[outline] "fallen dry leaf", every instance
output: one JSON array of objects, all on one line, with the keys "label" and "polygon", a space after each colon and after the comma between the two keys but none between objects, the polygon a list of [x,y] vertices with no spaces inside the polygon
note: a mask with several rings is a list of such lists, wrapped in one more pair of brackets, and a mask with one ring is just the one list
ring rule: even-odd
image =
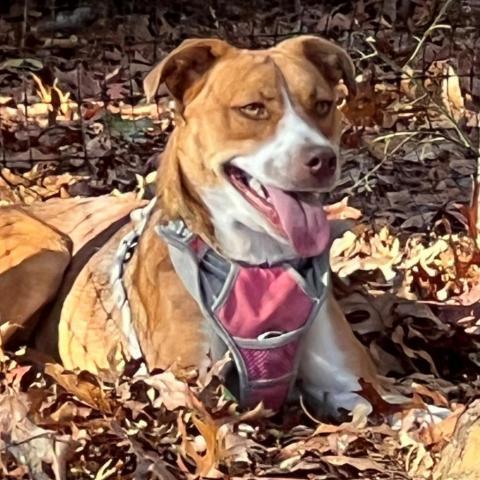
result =
[{"label": "fallen dry leaf", "polygon": [[60,386],[83,402],[92,407],[108,413],[112,412],[112,406],[101,386],[95,383],[92,376],[86,372],[70,372],[64,369],[61,365],[55,364],[47,364],[45,367],[45,373],[56,381]]},{"label": "fallen dry leaf", "polygon": [[0,422],[2,434],[0,441],[0,448],[9,452],[20,462],[28,466],[30,473],[35,480],[46,480],[50,478],[44,468],[44,464],[49,464],[53,471],[55,480],[66,480],[66,461],[70,452],[71,440],[68,435],[59,435],[54,431],[41,428],[36,425],[28,418],[29,404],[26,394],[9,392],[3,394],[0,400]]},{"label": "fallen dry leaf", "polygon": [[172,372],[168,371],[149,376],[144,378],[138,377],[144,383],[152,387],[158,392],[158,396],[152,404],[157,408],[163,405],[169,410],[174,410],[181,407],[191,407],[193,406],[191,398],[192,394],[187,384],[176,378]]}]

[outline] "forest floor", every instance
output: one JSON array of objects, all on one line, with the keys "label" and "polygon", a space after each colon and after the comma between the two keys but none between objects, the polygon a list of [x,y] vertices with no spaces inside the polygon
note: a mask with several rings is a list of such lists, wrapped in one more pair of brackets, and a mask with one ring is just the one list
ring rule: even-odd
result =
[{"label": "forest floor", "polygon": [[[158,372],[147,378],[122,377],[115,383],[106,383],[86,372],[69,372],[55,364],[44,365],[29,347],[0,351],[0,478],[178,479],[182,478],[413,479],[442,478],[437,466],[462,414],[480,394],[480,240],[475,183],[479,153],[480,46],[480,9],[475,1],[417,1],[293,2],[288,8],[276,1],[257,2],[255,7],[192,1],[169,6],[139,5],[134,2],[32,2],[3,2],[0,11],[0,205],[43,201],[56,197],[134,194],[149,197],[158,159],[173,126],[169,100],[163,96],[150,106],[142,96],[142,79],[154,63],[185,38],[195,36],[220,36],[239,46],[262,47],[293,34],[320,33],[339,42],[351,53],[357,68],[358,96],[344,107],[345,125],[343,138],[344,176],[330,200],[337,217],[352,220],[354,227],[333,243],[331,261],[338,297],[355,332],[370,351],[382,375],[390,377],[400,391],[412,396],[412,403],[398,412],[380,400],[371,416],[360,410],[342,424],[318,420],[304,405],[294,404],[275,416],[260,407],[245,413],[224,395],[215,374],[205,384],[196,377],[178,380],[170,372]],[[419,414],[426,403],[438,407],[432,414]]]}]

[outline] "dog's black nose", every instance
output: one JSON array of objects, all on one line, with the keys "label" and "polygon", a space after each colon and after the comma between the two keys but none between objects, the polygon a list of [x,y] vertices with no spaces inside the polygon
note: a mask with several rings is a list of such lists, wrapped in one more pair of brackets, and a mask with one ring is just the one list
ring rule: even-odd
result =
[{"label": "dog's black nose", "polygon": [[306,158],[305,165],[309,168],[311,175],[320,180],[330,177],[334,175],[337,167],[337,156],[333,149],[325,146],[326,147],[317,147],[309,152],[309,156]]}]

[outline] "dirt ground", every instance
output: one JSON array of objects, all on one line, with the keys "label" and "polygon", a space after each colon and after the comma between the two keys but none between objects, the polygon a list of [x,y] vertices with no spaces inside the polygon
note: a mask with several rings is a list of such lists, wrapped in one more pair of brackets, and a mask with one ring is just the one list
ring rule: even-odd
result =
[{"label": "dirt ground", "polygon": [[[145,103],[141,80],[154,63],[186,37],[219,36],[238,46],[261,47],[300,33],[321,34],[340,43],[349,51],[357,68],[358,96],[343,107],[345,118],[343,141],[344,176],[329,200],[338,217],[352,220],[354,227],[333,243],[331,259],[338,296],[356,334],[369,349],[382,374],[392,379],[400,391],[412,396],[412,404],[398,412],[379,400],[371,417],[360,411],[340,425],[315,418],[303,404],[293,404],[274,417],[260,407],[250,412],[239,411],[214,376],[202,383],[193,372],[190,378],[176,379],[168,372],[158,372],[147,378],[131,379],[127,373],[115,383],[106,383],[86,372],[69,372],[54,363],[46,366],[29,346],[0,349],[0,458],[1,478],[70,479],[292,478],[301,479],[446,479],[448,469],[442,456],[463,416],[480,396],[480,245],[476,180],[480,135],[480,4],[475,0],[360,0],[351,2],[265,1],[234,3],[188,1],[167,2],[30,0],[18,2],[5,0],[0,5],[0,205],[44,201],[51,198],[135,192],[139,197],[151,196],[155,169],[172,126],[171,102],[160,91],[156,103]],[[426,403],[440,408],[429,423],[419,412]],[[388,426],[392,419],[404,419],[400,428]],[[477,477],[459,474],[462,480]]]}]

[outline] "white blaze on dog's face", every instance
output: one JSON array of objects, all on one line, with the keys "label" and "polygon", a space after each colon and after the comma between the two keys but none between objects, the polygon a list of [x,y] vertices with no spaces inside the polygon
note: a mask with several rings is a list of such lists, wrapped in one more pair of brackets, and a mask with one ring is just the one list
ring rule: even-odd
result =
[{"label": "white blaze on dog's face", "polygon": [[340,114],[337,108],[337,85],[342,77],[351,91],[354,87],[354,70],[351,60],[341,48],[320,38],[305,36],[283,42],[271,49],[254,51],[236,49],[219,40],[192,40],[185,42],[148,75],[144,85],[148,96],[152,96],[160,83],[164,83],[176,99],[181,114],[159,173],[159,197],[163,207],[173,216],[188,216],[182,205],[203,205],[208,212],[195,212],[212,223],[216,243],[226,256],[252,264],[273,263],[294,258],[317,255],[325,249],[329,238],[329,227],[323,211],[320,194],[333,188],[339,174],[338,143],[340,131]]}]

